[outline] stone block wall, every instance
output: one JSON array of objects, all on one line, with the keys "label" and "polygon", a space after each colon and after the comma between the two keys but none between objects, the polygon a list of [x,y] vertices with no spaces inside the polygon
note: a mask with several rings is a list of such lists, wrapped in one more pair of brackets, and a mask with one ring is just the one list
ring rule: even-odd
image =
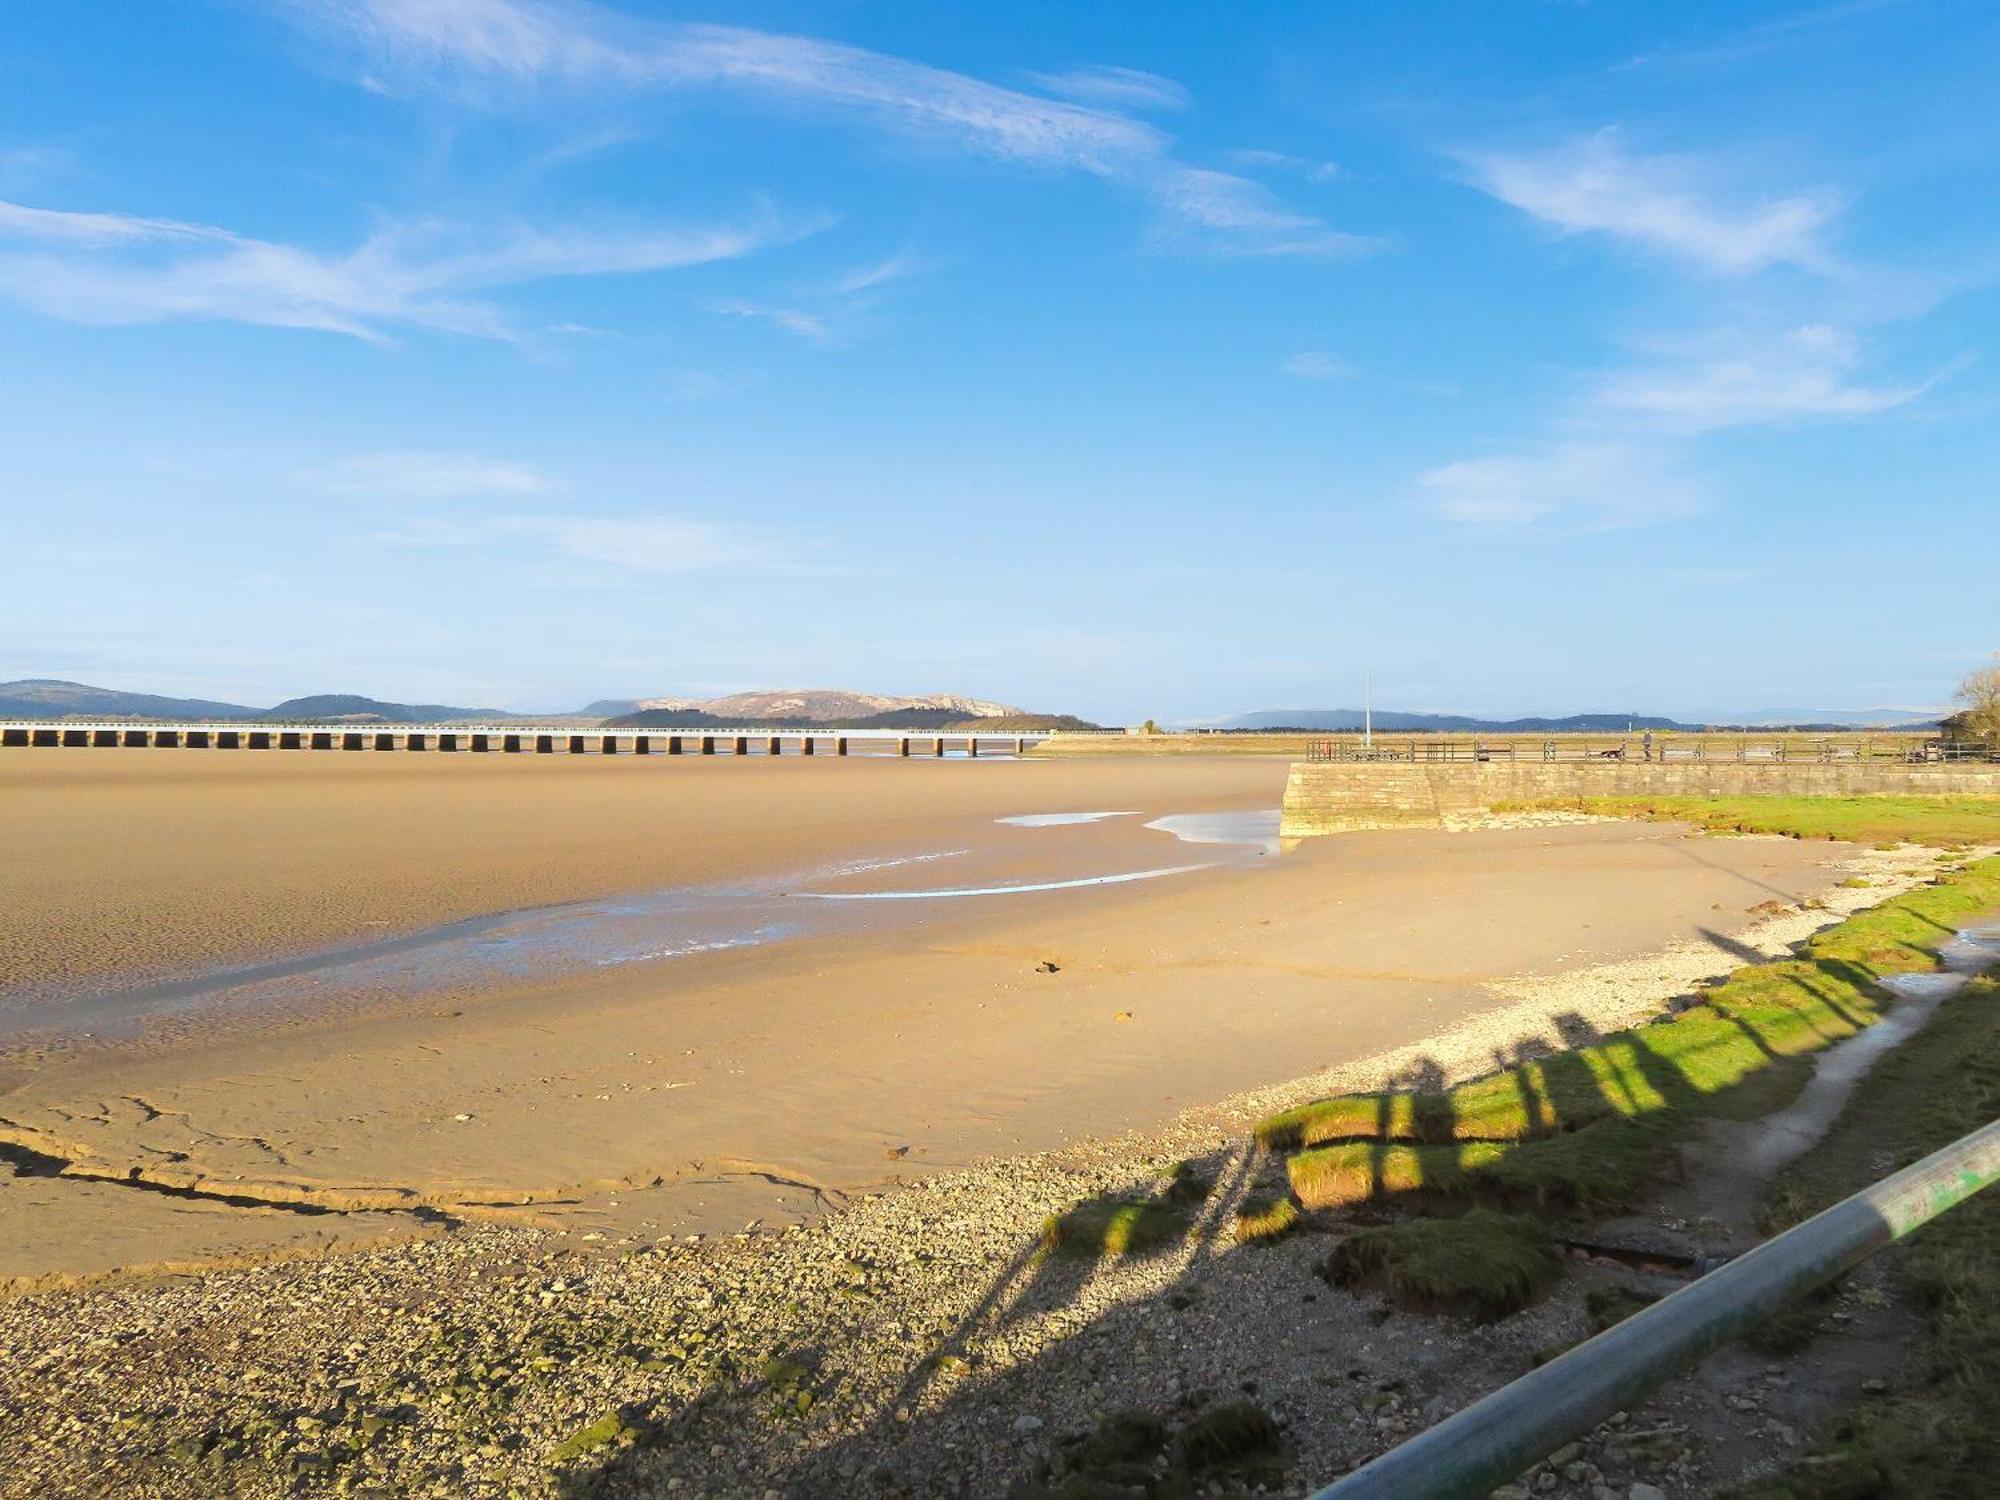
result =
[{"label": "stone block wall", "polygon": [[1282,836],[1304,837],[1367,829],[1444,826],[1474,820],[1498,804],[1610,796],[1828,796],[1892,795],[2000,797],[2000,764],[1903,765],[1862,762],[1796,763],[1493,760],[1437,762],[1303,762],[1292,765],[1283,803]]}]

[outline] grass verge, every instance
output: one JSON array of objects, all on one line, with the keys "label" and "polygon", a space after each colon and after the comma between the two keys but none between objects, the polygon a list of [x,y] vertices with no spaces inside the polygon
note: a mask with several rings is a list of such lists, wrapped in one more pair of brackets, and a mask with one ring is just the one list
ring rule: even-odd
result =
[{"label": "grass verge", "polygon": [[1861,913],[1811,939],[1796,959],[1741,967],[1693,1008],[1445,1091],[1426,1094],[1358,1094],[1322,1100],[1266,1118],[1255,1130],[1268,1149],[1292,1152],[1286,1164],[1292,1190],[1308,1209],[1410,1194],[1608,1209],[1623,1205],[1697,1113],[1752,1118],[1788,1102],[1810,1071],[1807,1058],[1872,1023],[1893,1000],[1877,981],[1890,975],[1935,969],[1937,947],[1974,915],[2000,907],[2000,857],[1957,870]]},{"label": "grass verge", "polygon": [[1463,1311],[1494,1320],[1527,1306],[1554,1279],[1559,1263],[1547,1229],[1535,1218],[1474,1209],[1459,1217],[1413,1220],[1363,1230],[1339,1242],[1320,1266],[1321,1275],[1338,1286],[1377,1286],[1400,1305],[1424,1311]]},{"label": "grass verge", "polygon": [[1303,1220],[1296,1205],[1289,1197],[1258,1193],[1246,1197],[1239,1207],[1234,1222],[1234,1237],[1238,1243],[1268,1243],[1292,1233],[1301,1227]]},{"label": "grass verge", "polygon": [[[2000,1190],[1989,1189],[1941,1216],[1886,1253],[1928,1326],[1900,1390],[1866,1402],[1837,1421],[1807,1456],[1746,1493],[1758,1500],[1829,1500],[1836,1496],[1892,1496],[1931,1500],[1991,1494],[2000,1464],[2000,1230]],[[2000,1116],[2000,975],[1988,975],[1945,1002],[1923,1031],[1890,1054],[1863,1080],[1828,1136],[1782,1175],[1773,1193],[1775,1227],[1797,1221]]]},{"label": "grass verge", "polygon": [[1185,1233],[1189,1225],[1185,1214],[1165,1201],[1107,1198],[1085,1202],[1046,1222],[1041,1240],[1048,1251],[1068,1255],[1098,1257],[1142,1254],[1163,1249]]},{"label": "grass verge", "polygon": [[1902,842],[1941,846],[2000,842],[2000,799],[1899,797],[1894,796],[1828,797],[1751,796],[1727,798],[1669,796],[1650,798],[1578,798],[1507,804],[1494,811],[1561,810],[1604,816],[1690,822],[1715,832],[1780,834],[1798,838],[1836,840],[1870,844]]}]

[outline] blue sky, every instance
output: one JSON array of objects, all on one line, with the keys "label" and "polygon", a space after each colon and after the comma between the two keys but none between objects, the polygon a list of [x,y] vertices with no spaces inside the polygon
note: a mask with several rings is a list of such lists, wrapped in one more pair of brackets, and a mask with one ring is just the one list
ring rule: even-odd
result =
[{"label": "blue sky", "polygon": [[1700,716],[1763,708],[1932,704],[2000,642],[1994,337],[2000,318],[2000,14],[1979,6],[1868,0],[1837,4],[988,5],[549,3],[545,0],[15,0],[0,61],[0,493],[12,566],[0,602],[0,671],[261,702],[309,690],[552,709],[594,698],[794,685],[961,692],[1117,720],[1354,703],[1372,665],[1377,704],[1488,713],[1632,708]]}]

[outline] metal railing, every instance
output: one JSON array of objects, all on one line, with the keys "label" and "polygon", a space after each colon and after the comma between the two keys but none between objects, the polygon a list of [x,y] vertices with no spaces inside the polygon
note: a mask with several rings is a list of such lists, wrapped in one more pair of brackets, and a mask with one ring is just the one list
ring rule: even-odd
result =
[{"label": "metal railing", "polygon": [[1504,1387],[1314,1494],[1311,1500],[1473,1500],[1506,1483],[1567,1442],[1578,1439],[1662,1383],[1812,1289],[1827,1282],[2000,1178],[2000,1120],[1794,1227]]},{"label": "metal railing", "polygon": [[1462,739],[1377,736],[1369,743],[1356,736],[1314,737],[1305,742],[1305,759],[1318,762],[1373,761],[1415,763],[1440,762],[1537,761],[1726,762],[1784,764],[1844,763],[1911,764],[1984,762],[2000,760],[2000,748],[1984,742],[1923,739],[1912,735],[1839,737],[1705,736],[1615,737],[1482,738]]}]

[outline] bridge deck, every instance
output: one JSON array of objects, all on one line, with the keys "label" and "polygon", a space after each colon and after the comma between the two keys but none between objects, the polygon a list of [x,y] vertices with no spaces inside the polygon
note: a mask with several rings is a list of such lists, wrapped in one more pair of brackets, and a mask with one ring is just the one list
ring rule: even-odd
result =
[{"label": "bridge deck", "polygon": [[226,750],[417,751],[522,754],[634,754],[763,756],[832,754],[846,757],[858,745],[877,755],[944,757],[954,753],[977,757],[983,748],[999,745],[1018,755],[1046,735],[963,731],[918,734],[886,730],[715,728],[684,730],[653,728],[577,728],[573,725],[383,724],[361,725],[227,721],[144,722],[68,720],[0,723],[0,748],[177,748]]}]

